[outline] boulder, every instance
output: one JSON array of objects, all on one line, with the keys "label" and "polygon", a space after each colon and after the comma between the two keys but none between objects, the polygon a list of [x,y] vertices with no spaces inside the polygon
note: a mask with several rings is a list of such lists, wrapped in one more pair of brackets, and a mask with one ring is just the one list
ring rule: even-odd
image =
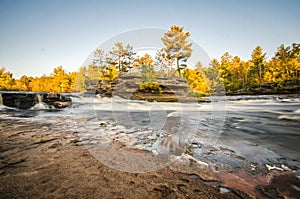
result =
[{"label": "boulder", "polygon": [[26,93],[8,92],[4,92],[6,93],[1,93],[2,97],[3,105],[10,107],[12,107],[22,109],[28,109],[32,107],[37,103],[36,100],[36,94],[30,93]]},{"label": "boulder", "polygon": [[71,98],[65,96],[57,93],[47,93],[42,96],[44,96],[42,100],[42,102],[46,103],[48,106],[52,106],[56,108],[65,108],[71,106],[72,103]]}]

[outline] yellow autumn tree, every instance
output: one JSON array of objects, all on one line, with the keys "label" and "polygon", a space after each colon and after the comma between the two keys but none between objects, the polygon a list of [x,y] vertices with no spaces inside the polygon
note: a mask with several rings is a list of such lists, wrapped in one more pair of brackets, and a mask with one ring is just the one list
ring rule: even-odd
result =
[{"label": "yellow autumn tree", "polygon": [[141,57],[139,56],[136,57],[133,63],[133,67],[136,67],[144,65],[151,65],[155,62],[154,61],[151,56],[147,53],[145,55]]},{"label": "yellow autumn tree", "polygon": [[51,73],[51,77],[53,78],[53,84],[54,88],[53,91],[56,92],[62,92],[62,93],[66,92],[70,92],[72,90],[71,87],[71,81],[69,76],[66,72],[62,67],[63,66],[58,66],[60,67],[54,68],[52,75]]},{"label": "yellow autumn tree", "polygon": [[209,88],[207,82],[204,77],[204,74],[198,69],[190,69],[186,68],[183,72],[183,76],[187,81],[192,92],[198,96],[205,95],[209,93]]},{"label": "yellow autumn tree", "polygon": [[11,72],[7,71],[6,70],[3,66],[1,69],[0,67],[0,90],[10,90],[12,86],[14,83],[13,74]]},{"label": "yellow autumn tree", "polygon": [[113,80],[118,77],[118,74],[117,67],[113,65],[108,65],[105,71],[104,69],[101,74],[99,79],[102,80],[112,81]]}]

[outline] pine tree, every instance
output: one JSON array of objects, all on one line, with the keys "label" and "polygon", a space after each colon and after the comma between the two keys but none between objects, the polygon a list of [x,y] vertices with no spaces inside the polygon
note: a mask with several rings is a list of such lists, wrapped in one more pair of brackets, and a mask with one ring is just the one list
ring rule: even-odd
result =
[{"label": "pine tree", "polygon": [[105,57],[106,59],[105,55],[104,50],[100,49],[96,49],[94,52],[93,64],[96,66],[103,68],[105,67]]},{"label": "pine tree", "polygon": [[76,75],[76,79],[75,79],[73,88],[74,92],[79,92],[83,93],[86,92],[86,87],[87,75],[87,71],[86,67],[80,67]]},{"label": "pine tree", "polygon": [[107,60],[108,64],[117,66],[120,72],[121,71],[125,72],[132,67],[131,66],[131,65],[134,59],[133,55],[137,54],[133,51],[133,47],[132,46],[128,44],[125,47],[121,42],[117,42],[110,52],[107,58]]},{"label": "pine tree", "polygon": [[70,78],[68,74],[62,67],[63,66],[60,66],[56,68],[55,67],[51,76],[53,78],[53,82],[55,86],[54,92],[68,92],[70,89]]},{"label": "pine tree", "polygon": [[136,67],[144,65],[152,65],[154,61],[151,56],[147,53],[145,55],[141,57],[139,56],[136,57],[133,63],[133,67]]},{"label": "pine tree", "polygon": [[259,46],[257,46],[252,52],[252,54],[251,54],[253,66],[251,72],[253,75],[258,77],[258,82],[261,83],[264,75],[264,70],[266,55],[266,53],[263,53],[262,48]]},{"label": "pine tree", "polygon": [[99,79],[101,75],[103,70],[102,67],[99,66],[94,64],[90,64],[87,68],[86,75],[88,80],[99,80]]},{"label": "pine tree", "polygon": [[171,73],[174,71],[170,70],[172,65],[174,64],[174,59],[168,55],[165,51],[165,49],[161,49],[156,52],[155,61],[156,66],[158,67],[161,73],[162,74],[166,76],[173,76],[175,75]]},{"label": "pine tree", "polygon": [[[191,45],[192,47],[192,43],[188,43],[188,41],[187,40],[191,33],[187,32],[183,32],[184,27],[180,27],[173,25],[169,31],[167,31],[161,39],[165,46],[164,50],[169,58],[170,59],[175,59],[176,61],[176,65],[179,76],[181,76],[181,70],[186,67],[186,63],[188,58],[191,56],[192,50]],[[179,61],[183,61],[182,65]]]}]

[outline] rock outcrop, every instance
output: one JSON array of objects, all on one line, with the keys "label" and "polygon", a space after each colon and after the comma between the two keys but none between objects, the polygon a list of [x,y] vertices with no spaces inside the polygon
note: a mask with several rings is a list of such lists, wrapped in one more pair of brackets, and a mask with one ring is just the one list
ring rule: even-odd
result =
[{"label": "rock outcrop", "polygon": [[95,87],[96,93],[97,94],[101,94],[102,96],[111,97],[112,97],[113,91],[117,84],[118,80],[109,81],[105,80],[101,80],[99,81],[98,82],[96,89]]},{"label": "rock outcrop", "polygon": [[58,108],[64,108],[70,106],[72,103],[71,98],[65,96],[57,93],[43,93],[23,92],[2,92],[1,95],[3,105],[20,109],[27,109],[31,108],[40,103],[44,103],[51,108],[51,107]]},{"label": "rock outcrop", "polygon": [[48,106],[52,106],[56,108],[65,108],[69,106],[71,106],[72,102],[71,98],[63,95],[62,94],[54,93],[48,93],[43,95],[42,102],[46,103]]},{"label": "rock outcrop", "polygon": [[98,80],[88,80],[85,85],[86,91],[85,93],[88,94],[95,94],[97,89],[95,88],[97,88]]},{"label": "rock outcrop", "polygon": [[101,80],[98,82],[97,89],[96,93],[101,95],[110,97],[113,96],[118,96],[126,99],[135,100],[141,100],[163,102],[207,102],[207,99],[199,98],[192,97],[188,95],[188,84],[185,79],[177,77],[159,77],[156,81],[159,85],[161,91],[147,90],[141,90],[139,85],[142,81],[140,73],[128,73],[112,81],[105,81]]}]

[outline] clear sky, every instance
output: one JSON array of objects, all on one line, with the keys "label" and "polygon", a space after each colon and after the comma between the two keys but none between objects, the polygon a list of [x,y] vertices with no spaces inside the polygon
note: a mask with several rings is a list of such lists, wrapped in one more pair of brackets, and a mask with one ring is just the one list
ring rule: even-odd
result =
[{"label": "clear sky", "polygon": [[61,65],[68,71],[75,71],[82,65],[89,54],[102,43],[112,37],[122,32],[145,27],[157,27],[167,29],[172,25],[184,26],[186,31],[191,32],[191,38],[199,44],[208,54],[212,58],[218,58],[227,51],[233,55],[237,55],[246,60],[250,58],[251,51],[258,45],[262,46],[268,57],[272,57],[279,44],[291,45],[293,42],[300,43],[300,0],[294,0],[213,0],[209,1],[191,0],[85,0],[0,0],[0,67],[4,67],[11,72],[18,78],[23,74],[32,76],[49,75],[53,68]]}]

